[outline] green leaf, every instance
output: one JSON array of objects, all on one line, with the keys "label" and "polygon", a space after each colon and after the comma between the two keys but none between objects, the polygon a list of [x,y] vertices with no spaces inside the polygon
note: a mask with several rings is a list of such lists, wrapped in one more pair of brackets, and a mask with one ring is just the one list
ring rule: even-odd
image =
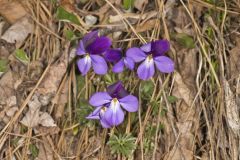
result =
[{"label": "green leaf", "polygon": [[150,102],[150,104],[152,107],[153,108],[152,113],[153,116],[157,116],[159,111],[159,105],[160,105],[159,101],[153,100],[154,101]]},{"label": "green leaf", "polygon": [[133,152],[136,148],[135,142],[136,140],[136,138],[129,134],[125,134],[127,135],[117,135],[119,136],[113,135],[111,136],[107,144],[110,146],[111,152],[113,154],[121,154],[126,157],[130,157]]},{"label": "green leaf", "polygon": [[166,108],[162,108],[161,112],[160,113],[161,117],[164,117],[166,115],[167,111],[167,109]]},{"label": "green leaf", "polygon": [[[85,118],[93,111],[93,107],[89,105],[89,104],[88,100],[81,98],[80,98],[77,104],[76,112],[76,116],[75,120],[82,125],[87,124],[88,122],[92,122],[94,121],[89,121],[89,120]],[[74,131],[73,132],[73,133],[77,131],[76,130]]]},{"label": "green leaf", "polygon": [[167,98],[169,102],[170,103],[174,103],[179,99],[177,97],[173,96],[168,96]]},{"label": "green leaf", "polygon": [[111,74],[109,73],[107,74],[105,74],[104,77],[104,81],[108,83],[109,84],[113,83],[113,79]]},{"label": "green leaf", "polygon": [[204,0],[207,2],[211,4],[215,4],[216,6],[215,2],[216,4],[215,0]]},{"label": "green leaf", "polygon": [[78,127],[74,127],[73,130],[73,135],[76,136],[77,135],[79,131],[79,127],[77,126]]},{"label": "green leaf", "polygon": [[0,59],[0,73],[6,72],[6,71],[8,67],[7,68],[8,62],[8,60],[4,59]]},{"label": "green leaf", "polygon": [[160,130],[164,130],[165,129],[165,125],[161,123],[160,125],[159,123],[159,128]]},{"label": "green leaf", "polygon": [[176,41],[182,45],[183,46],[187,48],[191,48],[189,49],[194,48],[195,48],[195,44],[193,38],[190,36],[184,33],[180,33],[176,34]]},{"label": "green leaf", "polygon": [[34,159],[38,156],[39,152],[39,150],[34,144],[30,144],[29,147],[29,149]]},{"label": "green leaf", "polygon": [[116,81],[116,80],[115,76],[117,75],[112,72],[109,73],[105,74],[103,78],[104,82],[106,82],[107,85],[110,85]]},{"label": "green leaf", "polygon": [[57,2],[57,0],[50,0],[51,2],[51,3],[55,5]]},{"label": "green leaf", "polygon": [[124,0],[123,3],[123,5],[124,9],[128,10],[132,8],[133,8],[134,2],[134,0]]},{"label": "green leaf", "polygon": [[30,62],[29,58],[24,50],[20,49],[18,49],[15,51],[15,55],[17,59],[26,64],[28,64]]},{"label": "green leaf", "polygon": [[214,36],[214,32],[212,28],[211,27],[207,27],[206,31],[208,36],[208,37],[212,39]]},{"label": "green leaf", "polygon": [[76,15],[74,15],[74,14],[67,11],[62,7],[61,6],[57,8],[57,12],[56,15],[57,13],[57,18],[62,21],[71,22],[75,24],[80,24],[80,23]]},{"label": "green leaf", "polygon": [[153,82],[150,80],[148,81],[144,81],[142,85],[142,90],[143,92],[148,94],[153,92],[154,86]]},{"label": "green leaf", "polygon": [[143,141],[144,154],[149,154],[151,151],[152,153],[152,151],[154,148],[154,143],[150,140],[152,139],[146,138],[144,138]]},{"label": "green leaf", "polygon": [[81,1],[79,2],[84,4],[88,2],[90,0],[79,0]]},{"label": "green leaf", "polygon": [[18,143],[20,139],[21,138],[18,137],[11,139],[10,143],[12,144],[10,145],[17,146]]},{"label": "green leaf", "polygon": [[153,82],[150,80],[146,81],[143,81],[141,85],[141,89],[140,90],[143,96],[143,99],[149,99],[151,97],[154,90],[154,86],[155,87]]},{"label": "green leaf", "polygon": [[64,30],[64,33],[67,40],[72,41],[75,36],[74,32],[71,30]]}]

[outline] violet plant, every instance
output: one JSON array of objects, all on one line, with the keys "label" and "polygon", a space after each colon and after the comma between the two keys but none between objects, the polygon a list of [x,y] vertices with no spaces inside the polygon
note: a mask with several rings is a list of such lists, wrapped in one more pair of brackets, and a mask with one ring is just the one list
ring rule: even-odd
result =
[{"label": "violet plant", "polygon": [[107,92],[98,92],[92,95],[92,96],[89,101],[90,104],[97,108],[87,117],[85,118],[90,119],[96,119],[100,120],[101,124],[104,128],[111,128],[111,127],[120,125],[124,120],[125,114],[123,110],[123,109],[129,112],[136,112],[138,109],[138,101],[137,97],[134,96],[129,94],[128,93],[124,88],[122,84],[123,83],[119,81],[111,85],[107,88]]},{"label": "violet plant", "polygon": [[[129,48],[126,52],[126,55],[124,56],[121,48],[115,49],[110,48],[111,44],[111,40],[104,36],[99,36],[97,31],[92,31],[84,36],[80,42],[78,46],[76,54],[80,57],[77,62],[78,67],[83,76],[87,74],[92,66],[93,70],[96,74],[102,75],[106,74],[108,69],[107,62],[113,63],[112,71],[115,73],[123,72],[125,68],[130,70],[134,70],[135,63],[142,63],[138,66],[137,73],[139,78],[143,80],[147,80],[154,76],[155,72],[155,66],[161,73],[170,73],[174,71],[174,62],[168,57],[164,55],[170,48],[170,43],[166,40],[159,40],[148,43],[138,48],[138,47]],[[107,87],[107,92],[98,92],[92,95],[89,101],[90,104],[95,107],[95,110],[85,118],[90,119],[96,119],[100,121],[101,125],[105,128],[109,128],[120,125],[124,120],[125,115],[126,111],[131,112],[136,112],[139,106],[137,97],[131,95],[125,90],[121,80]]]},{"label": "violet plant", "polygon": [[92,31],[84,36],[82,40],[80,40],[77,50],[76,54],[79,56],[83,56],[83,58],[78,59],[77,64],[78,67],[82,75],[86,75],[92,66],[95,73],[98,74],[103,75],[107,73],[108,67],[105,59],[100,55],[105,52],[110,48],[111,44],[111,40],[108,38],[103,36],[99,37],[98,35],[98,31]]},{"label": "violet plant", "polygon": [[127,53],[126,53],[128,57],[132,58],[135,62],[142,62],[139,66],[137,70],[138,77],[143,80],[147,80],[154,76],[155,70],[155,65],[158,70],[163,73],[170,73],[174,71],[174,62],[169,58],[163,55],[169,50],[170,46],[169,42],[166,40],[157,40],[159,41],[155,41],[145,44],[139,48],[135,47],[128,49]]}]

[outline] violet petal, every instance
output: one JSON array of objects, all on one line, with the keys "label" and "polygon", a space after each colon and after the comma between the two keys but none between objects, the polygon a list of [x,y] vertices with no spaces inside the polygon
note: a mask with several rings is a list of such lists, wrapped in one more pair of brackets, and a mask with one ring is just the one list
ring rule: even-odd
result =
[{"label": "violet petal", "polygon": [[98,74],[103,75],[107,73],[108,67],[106,62],[104,58],[98,55],[90,55],[92,62],[93,69],[96,74]]},{"label": "violet petal", "polygon": [[106,110],[101,110],[100,115],[100,122],[103,128],[111,128],[112,126],[106,119],[106,114],[105,114],[107,109],[108,108],[105,108]]},{"label": "violet petal", "polygon": [[122,82],[120,81],[117,82],[107,87],[107,92],[112,96],[110,97],[117,98],[122,98],[130,94],[128,94],[128,93],[123,86]]},{"label": "violet petal", "polygon": [[97,39],[95,38],[98,38],[98,31],[97,30],[95,31],[90,32],[86,34],[85,34],[82,40],[83,42],[84,48],[86,48]]},{"label": "violet petal", "polygon": [[87,74],[91,67],[91,59],[88,55],[86,56],[85,57],[78,60],[77,63],[78,68],[82,74],[83,76]]},{"label": "violet petal", "polygon": [[147,80],[149,79],[154,75],[155,71],[153,59],[149,61],[148,58],[143,62],[141,63],[137,70],[138,77],[143,80]]},{"label": "violet petal", "polygon": [[100,119],[100,122],[103,128],[111,128],[112,126],[108,123],[104,117]]},{"label": "violet petal", "polygon": [[139,48],[143,51],[147,53],[150,52],[151,52],[151,43],[148,43],[143,45]]},{"label": "violet petal", "polygon": [[116,126],[122,123],[124,119],[124,113],[120,106],[120,104],[118,100],[117,101],[113,100],[112,100],[109,107],[105,113],[104,117],[106,118],[107,122],[113,126]]},{"label": "violet petal", "polygon": [[159,71],[163,72],[164,73],[170,73],[174,71],[174,62],[169,58],[165,56],[157,56],[159,57],[155,57],[154,60],[157,67]]},{"label": "violet petal", "polygon": [[135,47],[131,48],[129,48],[126,53],[127,57],[128,57],[132,58],[135,62],[139,62],[144,60],[146,58],[146,54],[139,48]]},{"label": "violet petal", "polygon": [[121,60],[114,65],[112,69],[113,72],[115,73],[119,73],[123,71],[124,69],[124,62],[122,58]]},{"label": "violet petal", "polygon": [[103,55],[106,61],[109,62],[115,62],[119,61],[122,57],[121,52],[121,50],[117,49],[108,49]]},{"label": "violet petal", "polygon": [[133,59],[129,57],[125,57],[124,59],[124,63],[125,65],[128,69],[133,70],[134,68],[134,63]]},{"label": "violet petal", "polygon": [[93,94],[90,99],[89,102],[91,105],[96,107],[101,106],[110,102],[112,98],[107,92],[98,92],[94,94]]},{"label": "violet petal", "polygon": [[78,47],[76,53],[78,55],[82,55],[86,54],[85,48],[82,40],[81,39],[78,45]]},{"label": "violet petal", "polygon": [[131,95],[129,95],[119,100],[120,104],[123,108],[129,112],[136,112],[138,109],[138,100],[135,96]]},{"label": "violet petal", "polygon": [[162,56],[163,55],[170,49],[170,45],[168,41],[166,40],[160,40],[152,42],[152,47],[151,45],[152,52],[154,57],[158,56]]},{"label": "violet petal", "polygon": [[91,113],[85,118],[90,119],[100,119],[100,118],[99,114],[100,116],[100,111],[102,107],[103,106],[99,107],[98,107]]},{"label": "violet petal", "polygon": [[88,46],[87,45],[86,51],[87,49],[88,53],[93,54],[99,54],[97,55],[101,54],[109,49],[111,45],[112,44],[110,39],[107,37],[101,36],[103,37],[101,37],[96,38],[96,40]]}]

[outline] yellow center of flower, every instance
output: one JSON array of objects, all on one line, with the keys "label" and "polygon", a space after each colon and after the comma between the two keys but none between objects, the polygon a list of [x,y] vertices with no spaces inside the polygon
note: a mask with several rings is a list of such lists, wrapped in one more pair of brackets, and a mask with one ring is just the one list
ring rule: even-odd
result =
[{"label": "yellow center of flower", "polygon": [[147,59],[149,63],[153,58],[151,53],[150,55],[148,55]]},{"label": "yellow center of flower", "polygon": [[85,64],[91,63],[91,59],[89,54],[87,53],[85,56]]},{"label": "yellow center of flower", "polygon": [[115,103],[119,102],[118,101],[117,97],[116,99],[115,97],[112,101]]},{"label": "yellow center of flower", "polygon": [[86,57],[89,58],[90,58],[90,57],[89,53],[86,53]]},{"label": "yellow center of flower", "polygon": [[105,106],[101,108],[101,112],[104,113],[106,112],[107,108],[107,106],[106,108]]}]

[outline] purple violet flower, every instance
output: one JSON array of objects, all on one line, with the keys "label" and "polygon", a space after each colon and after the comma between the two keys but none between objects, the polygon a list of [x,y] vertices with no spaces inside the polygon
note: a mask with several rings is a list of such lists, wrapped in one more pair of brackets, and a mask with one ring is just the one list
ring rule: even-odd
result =
[{"label": "purple violet flower", "polygon": [[154,41],[146,44],[139,48],[135,47],[128,49],[126,53],[128,57],[132,58],[135,62],[142,62],[139,66],[137,70],[138,77],[141,79],[146,80],[152,77],[154,77],[153,76],[155,72],[155,68],[154,64],[156,65],[157,69],[163,73],[170,73],[174,71],[174,62],[169,58],[163,55],[169,50],[170,46],[169,42],[166,40],[157,40],[159,41]]},{"label": "purple violet flower", "polygon": [[76,53],[79,56],[84,56],[84,57],[79,59],[77,62],[78,67],[82,75],[86,75],[89,70],[90,70],[91,66],[92,66],[95,73],[98,74],[102,75],[107,73],[108,66],[104,58],[99,55],[103,53],[107,50],[108,50],[111,45],[111,40],[108,38],[103,36],[99,37],[98,35],[98,31],[92,31],[84,36],[82,40],[81,39],[78,47]]},{"label": "purple violet flower", "polygon": [[131,70],[135,69],[134,68],[134,62],[132,58],[128,57],[123,57],[122,55],[122,51],[119,47],[119,49],[109,49],[104,55],[105,59],[107,60],[105,61],[111,62],[115,62],[114,67],[113,65],[112,71],[115,73],[119,73],[123,71],[125,67]]},{"label": "purple violet flower", "polygon": [[99,119],[101,123],[101,125],[105,128],[109,128],[115,126],[116,126],[122,123],[124,119],[124,112],[122,108],[129,112],[136,112],[138,109],[138,100],[135,96],[128,94],[126,90],[124,88],[121,82],[117,82],[107,88],[107,92],[98,92],[92,95],[92,96],[89,101],[90,104],[97,108],[87,117],[85,118],[90,119]]}]

